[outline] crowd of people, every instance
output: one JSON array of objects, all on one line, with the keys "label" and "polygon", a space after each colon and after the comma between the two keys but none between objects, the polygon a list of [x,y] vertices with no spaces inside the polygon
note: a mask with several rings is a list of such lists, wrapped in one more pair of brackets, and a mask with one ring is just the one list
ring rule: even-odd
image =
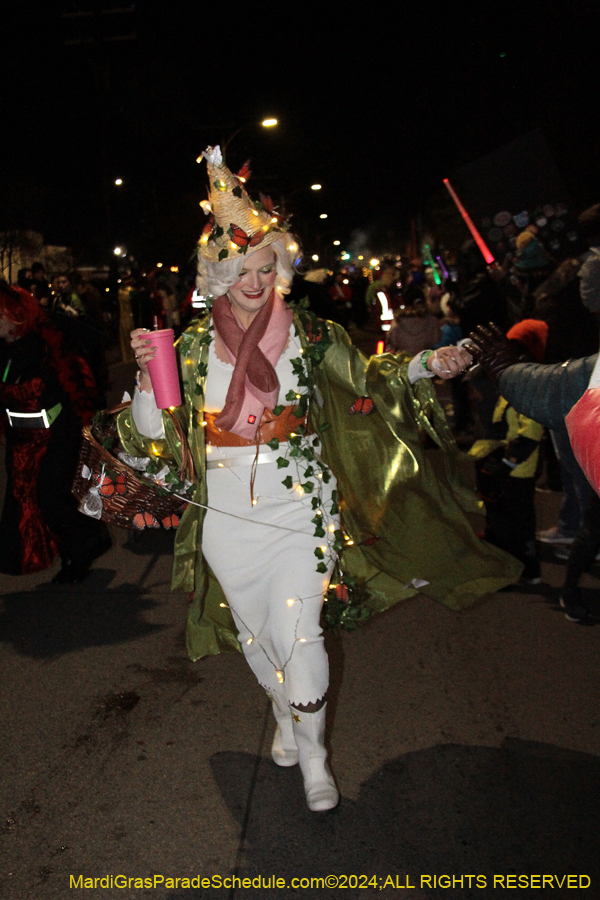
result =
[{"label": "crowd of people", "polygon": [[[290,301],[308,297],[311,308],[319,317],[337,322],[374,349],[377,344],[406,362],[425,350],[456,345],[478,326],[492,322],[513,340],[520,340],[523,352],[539,363],[557,363],[593,355],[598,350],[598,317],[600,313],[600,211],[598,205],[583,212],[573,253],[561,259],[535,225],[529,225],[513,239],[501,263],[488,266],[473,241],[466,244],[458,256],[447,256],[438,266],[415,257],[383,259],[374,272],[349,263],[334,272],[294,274],[289,287]],[[557,525],[536,537],[553,545],[556,553],[566,559],[584,520],[584,514],[594,495],[574,458],[565,428],[551,429],[551,440],[533,423],[510,410],[480,370],[456,377],[450,384],[451,403],[446,407],[455,436],[476,459],[477,483],[487,511],[486,538],[519,557],[531,582],[539,580],[532,490],[543,468],[549,486],[565,491]],[[123,270],[113,293],[76,272],[56,272],[49,278],[42,263],[38,262],[18,272],[17,287],[34,297],[41,317],[58,328],[64,348],[86,361],[96,384],[96,408],[105,407],[109,382],[106,349],[111,344],[118,346],[122,361],[133,361],[129,332],[135,329],[173,328],[177,338],[198,313],[197,288],[158,268],[144,275]],[[498,465],[505,444],[518,448],[527,439],[530,452],[507,477],[507,465]],[[509,522],[515,509],[522,510],[521,521],[529,523],[518,542]],[[528,499],[507,498],[527,485]]]}]

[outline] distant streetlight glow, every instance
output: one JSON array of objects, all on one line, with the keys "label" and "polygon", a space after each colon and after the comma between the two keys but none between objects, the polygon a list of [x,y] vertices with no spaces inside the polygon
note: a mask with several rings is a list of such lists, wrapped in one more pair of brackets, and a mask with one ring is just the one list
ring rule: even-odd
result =
[{"label": "distant streetlight glow", "polygon": [[319,217],[322,219],[324,219],[328,218],[328,215],[325,213],[321,213]]},{"label": "distant streetlight glow", "polygon": [[335,240],[334,242],[333,240],[333,245],[335,246],[339,246],[341,242],[339,240]]},{"label": "distant streetlight glow", "polygon": [[163,266],[163,263],[162,262],[158,262],[157,264],[157,268],[159,268]]},{"label": "distant streetlight glow", "polygon": [[319,260],[319,256],[317,254],[313,254],[311,258],[312,258],[313,261],[317,262]]},{"label": "distant streetlight glow", "polygon": [[119,186],[123,184],[123,182],[122,178],[116,178],[114,182],[115,185]]},{"label": "distant streetlight glow", "polygon": [[320,190],[322,189],[322,185],[317,183],[311,185],[311,190],[316,191]]},{"label": "distant streetlight glow", "polygon": [[272,118],[265,118],[261,123],[263,127],[267,128],[276,126],[278,124],[278,120],[276,118],[270,117]]},{"label": "distant streetlight glow", "polygon": [[379,264],[380,260],[376,258],[372,258],[370,261],[370,266],[374,268],[375,268],[380,265]]},{"label": "distant streetlight glow", "polygon": [[113,252],[115,256],[121,256],[123,252],[122,248],[119,246],[118,246],[114,248]]}]

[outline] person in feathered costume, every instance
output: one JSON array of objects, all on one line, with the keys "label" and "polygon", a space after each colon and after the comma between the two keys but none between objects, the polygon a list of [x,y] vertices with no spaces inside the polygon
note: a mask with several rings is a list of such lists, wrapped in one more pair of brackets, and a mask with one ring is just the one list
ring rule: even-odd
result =
[{"label": "person in feathered costume", "polygon": [[[251,201],[244,187],[245,176],[233,176],[217,148],[206,150],[211,196],[203,205],[210,218],[199,244],[199,290],[213,297],[211,312],[189,328],[179,341],[185,400],[177,412],[185,428],[196,471],[195,494],[178,527],[172,587],[195,592],[188,619],[188,650],[192,658],[239,647],[271,699],[277,726],[271,754],[278,766],[300,765],[309,809],[320,812],[337,806],[339,795],[327,763],[324,742],[328,665],[319,620],[325,591],[341,550],[345,580],[339,586],[342,603],[350,576],[362,585],[372,611],[381,610],[421,590],[456,609],[518,578],[520,565],[506,554],[477,540],[464,512],[477,510],[477,501],[458,479],[458,453],[428,377],[452,377],[470,362],[469,355],[455,346],[419,356],[404,367],[391,353],[365,360],[340,326],[319,320],[303,305],[294,311],[285,301],[299,256],[298,245],[266,198],[259,204]],[[181,451],[170,418],[157,409],[147,368],[154,352],[151,332],[136,330],[131,340],[141,373],[131,409],[119,415],[119,434],[127,454],[181,459]],[[439,476],[421,446],[421,428],[446,452]]]},{"label": "person in feathered costume", "polygon": [[48,320],[46,314],[27,291],[0,283],[0,406],[6,441],[7,490],[0,523],[0,571],[9,574],[28,574],[46,570],[60,554],[62,567],[52,581],[56,583],[75,583],[85,577],[91,563],[110,543],[106,526],[79,513],[71,489],[81,442],[81,426],[90,422],[96,408],[96,388],[91,371],[84,360],[64,349],[62,335]]}]

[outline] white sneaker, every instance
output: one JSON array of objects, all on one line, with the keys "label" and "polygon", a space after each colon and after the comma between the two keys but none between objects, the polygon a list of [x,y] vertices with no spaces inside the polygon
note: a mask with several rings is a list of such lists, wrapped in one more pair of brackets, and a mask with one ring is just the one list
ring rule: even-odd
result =
[{"label": "white sneaker", "polygon": [[570,536],[559,530],[558,526],[555,526],[546,530],[538,532],[536,535],[536,539],[542,543],[555,544],[571,544],[575,541],[575,536]]},{"label": "white sneaker", "polygon": [[[567,546],[555,546],[552,552],[557,559],[564,560],[569,560],[571,552],[571,548]],[[600,562],[600,552],[598,552],[594,558],[594,562]]]}]

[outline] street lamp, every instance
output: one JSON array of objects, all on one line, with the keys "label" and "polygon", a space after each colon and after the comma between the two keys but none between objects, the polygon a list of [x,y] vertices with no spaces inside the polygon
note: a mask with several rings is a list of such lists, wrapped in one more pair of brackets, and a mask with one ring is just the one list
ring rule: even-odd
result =
[{"label": "street lamp", "polygon": [[320,190],[322,189],[322,185],[317,183],[311,185],[311,190],[316,191]]},{"label": "street lamp", "polygon": [[123,179],[121,178],[117,178],[114,180],[114,184],[117,186],[121,186],[123,183]]},{"label": "street lamp", "polygon": [[339,240],[335,240],[334,242],[333,240],[333,245],[335,246],[339,246],[341,242]]},{"label": "street lamp", "polygon": [[321,213],[319,217],[321,219],[327,219],[328,217],[329,216],[325,213]]},{"label": "street lamp", "polygon": [[114,255],[117,256],[122,256],[123,254],[123,248],[119,246],[116,246],[113,251]]},{"label": "street lamp", "polygon": [[[227,151],[233,139],[242,131],[259,123],[255,122],[249,122],[247,121],[231,133],[229,137],[221,142],[221,149],[224,163],[225,162]],[[278,119],[274,117],[267,117],[260,122],[260,125],[265,128],[273,128],[279,124]],[[203,155],[201,154],[196,160],[197,163],[201,163],[203,159]]]},{"label": "street lamp", "polygon": [[316,262],[319,260],[319,256],[317,254],[313,254],[311,258],[312,260]]}]

